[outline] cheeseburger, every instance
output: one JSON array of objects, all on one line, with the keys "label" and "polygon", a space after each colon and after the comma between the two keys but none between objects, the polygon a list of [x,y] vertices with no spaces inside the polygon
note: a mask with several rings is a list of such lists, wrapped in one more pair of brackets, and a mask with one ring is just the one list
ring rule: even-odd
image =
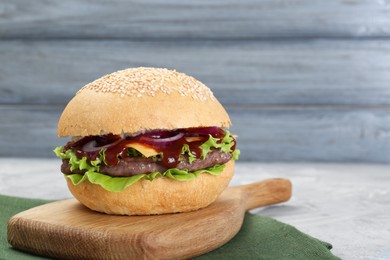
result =
[{"label": "cheeseburger", "polygon": [[205,207],[214,201],[227,186],[234,173],[234,161],[238,158],[239,152],[236,148],[235,136],[227,130],[231,123],[225,110],[206,86],[194,78],[178,72],[159,68],[133,68],[116,72],[102,77],[83,87],[68,104],[61,115],[58,125],[58,137],[72,137],[66,145],[56,148],[54,152],[62,161],[61,170],[74,197],[90,209],[110,214],[135,215],[148,215],[191,211]]}]

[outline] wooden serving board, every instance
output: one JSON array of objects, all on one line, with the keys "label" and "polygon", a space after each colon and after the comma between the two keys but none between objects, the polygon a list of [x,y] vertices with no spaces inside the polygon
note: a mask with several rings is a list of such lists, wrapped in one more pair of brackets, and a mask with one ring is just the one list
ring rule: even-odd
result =
[{"label": "wooden serving board", "polygon": [[8,223],[8,241],[15,248],[36,254],[55,258],[68,259],[184,259],[203,254],[223,245],[236,235],[242,225],[245,211],[258,207],[286,201],[291,197],[291,184],[289,180],[283,179],[270,179],[242,186],[230,187],[211,205],[201,210],[185,213],[148,216],[128,216],[108,215],[92,211],[82,205],[74,199],[59,201],[36,207],[20,213],[12,217]]}]

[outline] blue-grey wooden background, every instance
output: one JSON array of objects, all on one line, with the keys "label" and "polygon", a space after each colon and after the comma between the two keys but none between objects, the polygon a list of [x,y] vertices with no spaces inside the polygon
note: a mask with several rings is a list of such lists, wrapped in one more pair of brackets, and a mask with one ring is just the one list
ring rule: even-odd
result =
[{"label": "blue-grey wooden background", "polygon": [[127,67],[148,66],[165,67],[178,70],[194,76],[209,86],[230,114],[234,124],[232,131],[239,135],[239,146],[242,151],[242,160],[267,162],[357,162],[390,163],[390,0],[355,0],[255,0],[233,1],[228,0],[208,1],[153,0],[141,1],[101,0],[97,1],[27,0],[0,0],[0,156],[52,157],[52,148],[65,142],[56,137],[56,126],[61,110],[79,88],[100,76]]}]

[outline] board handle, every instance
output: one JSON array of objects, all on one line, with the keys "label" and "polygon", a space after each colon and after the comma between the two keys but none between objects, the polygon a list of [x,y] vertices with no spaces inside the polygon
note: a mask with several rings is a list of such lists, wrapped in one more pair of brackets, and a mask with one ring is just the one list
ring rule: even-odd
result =
[{"label": "board handle", "polygon": [[286,201],[290,199],[292,194],[292,185],[289,179],[273,178],[275,179],[267,179],[262,181],[244,185],[233,187],[240,189],[246,196],[246,211],[259,207],[278,203]]}]

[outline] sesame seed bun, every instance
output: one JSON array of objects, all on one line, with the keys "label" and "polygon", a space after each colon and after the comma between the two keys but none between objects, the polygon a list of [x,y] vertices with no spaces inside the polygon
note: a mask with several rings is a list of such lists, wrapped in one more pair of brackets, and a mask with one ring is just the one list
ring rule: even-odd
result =
[{"label": "sesame seed bun", "polygon": [[224,171],[220,174],[216,176],[208,174],[201,174],[196,179],[189,181],[179,181],[166,178],[157,178],[152,181],[146,180],[142,180],[137,182],[121,192],[110,192],[97,185],[91,183],[87,180],[77,185],[73,185],[72,181],[66,177],[69,189],[76,199],[89,208],[93,210],[109,214],[132,215],[145,215],[184,212],[196,210],[207,206],[216,200],[216,199],[228,185],[234,173],[234,161],[229,161],[226,165]]},{"label": "sesame seed bun", "polygon": [[156,129],[168,130],[182,128],[210,126],[227,127],[231,125],[230,119],[223,107],[216,99],[210,89],[194,78],[172,70],[156,68],[134,68],[120,71],[104,76],[84,86],[67,105],[61,116],[58,126],[58,133],[59,137],[72,136],[83,136],[109,134],[133,134]]}]

